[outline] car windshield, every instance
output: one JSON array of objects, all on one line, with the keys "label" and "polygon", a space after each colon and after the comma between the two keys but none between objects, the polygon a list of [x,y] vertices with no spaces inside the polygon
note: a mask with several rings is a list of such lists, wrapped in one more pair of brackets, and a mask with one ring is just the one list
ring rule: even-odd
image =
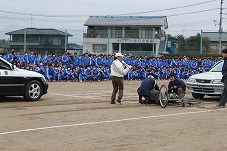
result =
[{"label": "car windshield", "polygon": [[210,71],[211,72],[221,72],[222,70],[223,65],[223,61],[219,62],[215,65],[214,66]]}]

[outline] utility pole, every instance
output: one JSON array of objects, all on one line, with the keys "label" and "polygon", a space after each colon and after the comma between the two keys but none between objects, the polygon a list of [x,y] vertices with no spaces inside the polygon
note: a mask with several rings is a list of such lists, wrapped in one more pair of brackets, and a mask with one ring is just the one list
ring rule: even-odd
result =
[{"label": "utility pole", "polygon": [[26,29],[25,27],[24,36],[24,52],[26,52],[26,35],[27,37],[26,33]]},{"label": "utility pole", "polygon": [[152,42],[152,57],[156,56],[154,55],[155,47],[155,28],[153,28],[152,33],[152,37],[153,41]]},{"label": "utility pole", "polygon": [[221,53],[222,49],[222,43],[221,36],[223,31],[222,26],[222,21],[223,17],[222,19],[223,11],[223,1],[225,0],[221,0],[220,14],[219,28],[219,32],[218,30],[219,34],[219,53]]},{"label": "utility pole", "polygon": [[65,29],[65,51],[67,51],[67,44],[68,46],[67,41],[67,31]]},{"label": "utility pole", "polygon": [[107,34],[108,38],[107,51],[107,55],[109,55],[110,51],[110,29],[108,27]]},{"label": "utility pole", "polygon": [[33,25],[33,17],[31,13],[31,29]]},{"label": "utility pole", "polygon": [[203,36],[202,35],[203,31],[201,29],[200,40],[200,54],[204,53],[203,52]]}]

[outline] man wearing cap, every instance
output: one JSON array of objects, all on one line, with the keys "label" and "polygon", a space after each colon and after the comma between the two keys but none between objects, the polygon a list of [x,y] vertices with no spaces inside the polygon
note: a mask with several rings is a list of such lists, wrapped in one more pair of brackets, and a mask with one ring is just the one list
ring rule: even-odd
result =
[{"label": "man wearing cap", "polygon": [[221,108],[225,107],[225,105],[227,101],[227,49],[223,49],[222,51],[222,55],[224,59],[224,61],[222,69],[222,77],[221,81],[223,82],[224,86],[224,87],[220,100],[219,104],[216,106]]},{"label": "man wearing cap", "polygon": [[122,61],[122,59],[123,55],[120,53],[116,53],[115,57],[117,58],[113,61],[113,62],[111,66],[111,76],[113,88],[113,90],[111,98],[111,104],[115,104],[116,95],[119,90],[117,101],[118,103],[122,103],[121,102],[123,95],[123,88],[124,90],[123,79],[124,75],[128,73],[131,68],[131,66],[126,64],[126,63]]}]

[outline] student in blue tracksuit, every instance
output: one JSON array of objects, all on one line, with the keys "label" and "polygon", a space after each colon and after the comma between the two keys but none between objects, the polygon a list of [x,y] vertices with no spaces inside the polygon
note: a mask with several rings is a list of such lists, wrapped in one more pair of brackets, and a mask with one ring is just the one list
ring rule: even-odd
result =
[{"label": "student in blue tracksuit", "polygon": [[92,68],[92,75],[93,73],[92,77],[92,81],[100,81],[101,75],[98,68],[95,68],[97,67],[93,65]]},{"label": "student in blue tracksuit", "polygon": [[91,69],[89,65],[88,65],[85,70],[84,73],[85,80],[90,81],[92,81],[93,74]]},{"label": "student in blue tracksuit", "polygon": [[51,63],[50,65],[46,64],[44,68],[44,77],[45,77],[47,81],[52,81],[54,76],[53,75],[53,71]]},{"label": "student in blue tracksuit", "polygon": [[129,75],[129,79],[127,80],[138,80],[139,78],[138,73],[138,69],[136,68],[134,68],[130,70]]},{"label": "student in blue tracksuit", "polygon": [[142,67],[140,66],[138,69],[138,71],[140,75],[140,79],[143,80],[141,79],[146,79],[146,70]]},{"label": "student in blue tracksuit", "polygon": [[25,67],[28,67],[29,60],[28,59],[28,53],[26,51],[23,57],[23,61],[25,65]]},{"label": "student in blue tracksuit", "polygon": [[46,60],[49,65],[52,61],[51,54],[49,52],[46,57]]},{"label": "student in blue tracksuit", "polygon": [[[101,73],[101,80],[110,80],[110,73],[111,73],[109,66],[105,66],[105,68],[103,68],[102,72],[100,72]],[[100,70],[99,71],[100,71]]]},{"label": "student in blue tracksuit", "polygon": [[104,54],[102,62],[102,66],[104,67],[109,64],[108,63],[108,62],[106,54],[105,56]]},{"label": "student in blue tracksuit", "polygon": [[70,63],[70,59],[67,51],[65,51],[63,56],[62,57],[62,64],[63,64],[67,65],[65,66],[68,67]]},{"label": "student in blue tracksuit", "polygon": [[14,56],[14,49],[12,49],[10,54],[8,54],[8,62],[12,63]]},{"label": "student in blue tracksuit", "polygon": [[190,75],[189,74],[188,69],[184,69],[186,70],[182,73],[182,79],[187,80],[188,79]]},{"label": "student in blue tracksuit", "polygon": [[76,82],[78,78],[77,69],[78,68],[72,68],[72,77],[75,82],[76,79]]},{"label": "student in blue tracksuit", "polygon": [[92,63],[91,64],[97,67],[98,67],[98,59],[96,55],[94,54],[92,59]]},{"label": "student in blue tracksuit", "polygon": [[84,74],[85,71],[83,67],[83,66],[80,65],[78,71],[77,69],[78,80],[79,82],[83,82],[85,79],[85,72]]},{"label": "student in blue tracksuit", "polygon": [[74,68],[78,68],[79,66],[80,60],[77,53],[74,53],[73,62],[73,66]]},{"label": "student in blue tracksuit", "polygon": [[110,67],[114,59],[114,56],[109,56],[107,59],[107,65],[110,69]]},{"label": "student in blue tracksuit", "polygon": [[82,60],[84,67],[90,66],[91,64],[91,59],[88,54],[89,53],[85,53],[85,55],[83,59]]},{"label": "student in blue tracksuit", "polygon": [[35,58],[34,63],[35,65],[39,65],[39,61],[38,54],[35,54]]},{"label": "student in blue tracksuit", "polygon": [[97,59],[97,62],[98,66],[102,65],[103,59],[103,55],[99,55]]},{"label": "student in blue tracksuit", "polygon": [[43,62],[42,63],[46,64],[47,62],[46,58],[44,54],[41,54],[41,58],[38,60]]},{"label": "student in blue tracksuit", "polygon": [[33,66],[35,63],[36,55],[35,57],[34,52],[33,50],[30,50],[30,55],[29,53],[28,58],[29,64],[30,62]]},{"label": "student in blue tracksuit", "polygon": [[5,53],[4,52],[1,54],[1,58],[2,58],[7,61],[8,61],[8,59]]},{"label": "student in blue tracksuit", "polygon": [[53,62],[55,66],[58,66],[59,64],[59,59],[57,55],[53,54],[51,58],[51,62]]},{"label": "student in blue tracksuit", "polygon": [[53,69],[55,70],[52,72],[54,72],[54,76],[53,81],[59,81],[57,82],[62,81],[62,75],[60,67],[57,67]]}]

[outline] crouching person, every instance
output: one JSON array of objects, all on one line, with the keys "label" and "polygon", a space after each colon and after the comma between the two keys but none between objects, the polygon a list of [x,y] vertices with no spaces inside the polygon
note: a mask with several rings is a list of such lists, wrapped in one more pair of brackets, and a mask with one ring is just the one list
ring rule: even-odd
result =
[{"label": "crouching person", "polygon": [[[159,98],[159,88],[155,81],[153,76],[149,75],[146,79],[142,80],[141,86],[137,89],[137,92],[139,96],[139,103],[144,104],[144,103],[146,104],[150,103],[151,104],[156,103],[156,102]],[[144,96],[145,100],[142,99]]]},{"label": "crouching person", "polygon": [[186,86],[183,80],[179,79],[176,78],[176,74],[172,72],[170,74],[170,81],[168,85],[168,91],[170,100],[172,97],[172,99],[177,97],[181,99],[185,96],[186,92],[185,92],[186,90]]}]

